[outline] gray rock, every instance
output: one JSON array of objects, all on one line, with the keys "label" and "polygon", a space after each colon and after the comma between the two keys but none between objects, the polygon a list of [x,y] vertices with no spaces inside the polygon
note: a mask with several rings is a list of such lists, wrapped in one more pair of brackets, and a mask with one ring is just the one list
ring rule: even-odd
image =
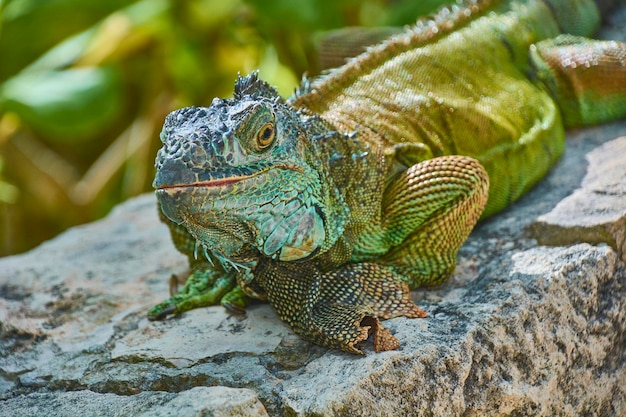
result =
[{"label": "gray rock", "polygon": [[267,417],[267,413],[252,390],[221,387],[196,387],[177,394],[161,392],[146,392],[135,395],[125,396],[115,394],[97,393],[87,390],[57,393],[34,393],[27,396],[21,396],[5,401],[0,412],[0,416],[35,416],[52,415],[56,417],[69,416],[112,417],[116,416],[151,417],[230,417],[234,416],[249,417]]},{"label": "gray rock", "polygon": [[580,188],[563,200],[550,212],[539,217],[532,227],[533,235],[542,245],[564,245],[580,242],[598,243],[605,242],[609,244],[626,260],[626,137],[621,137],[603,145],[587,155],[589,164],[587,174],[583,180]]}]

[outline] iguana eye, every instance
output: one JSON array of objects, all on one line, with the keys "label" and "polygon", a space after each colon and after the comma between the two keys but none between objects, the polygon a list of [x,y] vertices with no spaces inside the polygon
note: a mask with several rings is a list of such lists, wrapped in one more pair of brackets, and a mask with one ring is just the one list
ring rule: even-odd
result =
[{"label": "iguana eye", "polygon": [[235,114],[235,119],[239,119],[235,132],[235,137],[237,137],[239,142],[245,150],[247,154],[252,155],[258,152],[262,152],[271,146],[276,139],[277,134],[276,129],[275,116],[271,109],[264,103],[252,102],[243,107],[240,113]]},{"label": "iguana eye", "polygon": [[265,149],[273,143],[275,136],[275,129],[273,123],[265,123],[258,132],[256,138],[257,144],[260,149]]}]

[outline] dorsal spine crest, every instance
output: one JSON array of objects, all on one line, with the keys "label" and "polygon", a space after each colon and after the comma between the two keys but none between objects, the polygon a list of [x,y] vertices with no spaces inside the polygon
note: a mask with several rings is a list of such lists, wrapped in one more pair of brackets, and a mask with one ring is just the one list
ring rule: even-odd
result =
[{"label": "dorsal spine crest", "polygon": [[281,98],[276,89],[258,77],[258,71],[255,71],[246,76],[237,75],[239,76],[235,84],[234,93],[234,100],[240,100],[247,96],[253,98],[260,98],[277,99],[281,102]]}]

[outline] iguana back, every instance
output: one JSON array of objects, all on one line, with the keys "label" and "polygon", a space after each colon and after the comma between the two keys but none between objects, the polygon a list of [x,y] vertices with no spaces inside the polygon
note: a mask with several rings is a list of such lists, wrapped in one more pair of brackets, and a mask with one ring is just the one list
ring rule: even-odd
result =
[{"label": "iguana back", "polygon": [[457,154],[471,156],[479,160],[488,171],[490,178],[490,196],[484,216],[497,212],[522,195],[547,172],[564,150],[564,127],[558,107],[545,86],[531,79],[535,70],[530,58],[531,45],[556,36],[565,29],[577,35],[588,35],[597,25],[599,18],[593,1],[526,1],[475,1],[442,9],[435,17],[418,21],[417,25],[406,32],[368,50],[342,67],[315,81],[307,93],[295,97],[290,101],[294,106],[305,108],[347,131],[365,126],[379,133],[372,136],[394,157],[394,162],[405,167],[436,156]]}]

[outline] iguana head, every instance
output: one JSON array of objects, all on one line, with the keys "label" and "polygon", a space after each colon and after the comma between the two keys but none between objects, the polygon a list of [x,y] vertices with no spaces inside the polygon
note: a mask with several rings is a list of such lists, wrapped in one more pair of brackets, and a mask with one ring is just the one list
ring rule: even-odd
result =
[{"label": "iguana head", "polygon": [[173,112],[167,117],[161,135],[163,145],[156,158],[157,173],[153,184],[163,212],[171,220],[186,227],[199,243],[219,257],[234,261],[253,252],[286,261],[309,257],[328,242],[327,206],[333,204],[329,199],[321,173],[300,115],[286,104],[275,90],[254,74],[237,80],[233,99],[214,99],[210,107],[188,107]]}]

